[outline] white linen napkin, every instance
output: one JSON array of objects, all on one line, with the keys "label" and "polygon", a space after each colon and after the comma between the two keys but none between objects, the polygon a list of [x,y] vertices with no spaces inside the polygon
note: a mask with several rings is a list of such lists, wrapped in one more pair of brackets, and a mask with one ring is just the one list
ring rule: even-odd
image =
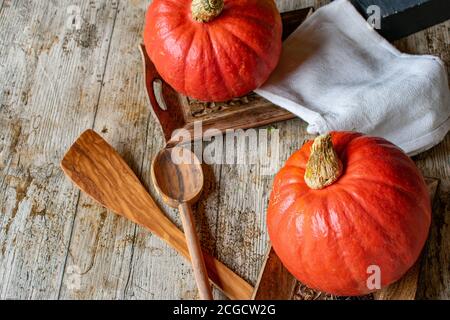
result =
[{"label": "white linen napkin", "polygon": [[301,25],[284,43],[280,62],[268,81],[255,91],[260,95],[295,114],[309,123],[308,132],[312,134],[322,134],[332,130],[352,130],[386,138],[411,155],[427,150],[441,141],[450,129],[450,95],[446,69],[443,62],[437,57],[425,55],[420,56],[401,53],[374,31],[348,0],[337,0],[318,10]]}]

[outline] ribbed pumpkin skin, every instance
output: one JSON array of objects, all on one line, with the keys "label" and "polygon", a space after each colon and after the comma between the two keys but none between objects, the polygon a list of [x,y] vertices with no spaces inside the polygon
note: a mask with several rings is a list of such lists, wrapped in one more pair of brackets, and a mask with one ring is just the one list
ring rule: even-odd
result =
[{"label": "ribbed pumpkin skin", "polygon": [[245,95],[263,84],[277,65],[281,52],[282,23],[280,15],[273,0],[225,0],[224,8],[221,14],[213,20],[205,23],[193,21],[191,13],[191,0],[154,0],[148,8],[144,33],[144,43],[148,54],[163,79],[179,92],[202,101],[224,101]]},{"label": "ribbed pumpkin skin", "polygon": [[333,132],[332,137],[333,145],[344,166],[344,171],[341,177],[332,185],[320,190],[311,190],[304,182],[304,174],[312,143],[308,142],[300,150],[293,154],[276,176],[269,203],[267,220],[269,235],[275,251],[288,270],[299,280],[311,288],[337,295],[349,296],[366,294],[372,291],[367,288],[367,268],[371,265],[380,266],[382,286],[386,286],[402,277],[418,258],[428,235],[431,217],[431,206],[427,188],[422,176],[413,162],[399,149],[384,139],[371,137],[349,132]]}]

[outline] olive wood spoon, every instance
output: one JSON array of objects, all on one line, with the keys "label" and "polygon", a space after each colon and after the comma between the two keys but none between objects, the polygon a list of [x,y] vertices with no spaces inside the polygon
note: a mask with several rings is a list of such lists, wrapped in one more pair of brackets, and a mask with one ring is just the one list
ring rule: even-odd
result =
[{"label": "olive wood spoon", "polygon": [[[144,227],[166,242],[189,260],[189,253],[184,234],[166,216],[161,210],[133,172],[119,155],[105,140],[92,130],[86,130],[73,144],[64,157],[61,163],[62,170],[79,188],[108,209]],[[213,283],[231,299],[247,300],[251,298],[253,290],[252,286],[215,258],[204,252],[203,254],[209,277]]]},{"label": "olive wood spoon", "polygon": [[199,160],[191,151],[185,148],[173,147],[164,149],[157,154],[152,163],[152,168],[151,173],[154,186],[166,204],[179,210],[190,255],[195,278],[201,300],[212,300],[213,298],[201,249],[195,226],[195,221],[192,212],[191,205],[195,203],[199,198],[203,188],[204,178],[202,168]]}]

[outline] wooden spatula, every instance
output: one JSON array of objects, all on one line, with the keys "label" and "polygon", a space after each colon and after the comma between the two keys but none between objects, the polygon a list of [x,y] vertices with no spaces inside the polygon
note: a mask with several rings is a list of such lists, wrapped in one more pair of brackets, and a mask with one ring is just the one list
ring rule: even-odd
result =
[{"label": "wooden spatula", "polygon": [[[79,137],[68,151],[61,162],[61,166],[64,172],[79,188],[108,209],[146,228],[169,244],[189,260],[189,253],[184,234],[163,213],[136,176],[120,156],[105,140],[92,130],[87,130]],[[251,299],[253,287],[220,262],[202,250],[209,278],[229,299]]]}]

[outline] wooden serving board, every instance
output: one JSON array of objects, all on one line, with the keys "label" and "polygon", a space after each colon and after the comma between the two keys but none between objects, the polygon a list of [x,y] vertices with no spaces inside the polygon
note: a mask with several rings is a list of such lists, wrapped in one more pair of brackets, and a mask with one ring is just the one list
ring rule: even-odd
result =
[{"label": "wooden serving board", "polygon": [[[184,136],[183,142],[188,142],[208,137],[208,129],[216,129],[223,133],[228,129],[246,129],[261,126],[280,121],[291,119],[295,117],[292,113],[274,105],[255,93],[251,93],[247,96],[220,103],[214,102],[203,102],[192,99],[177,92],[162,79],[146,52],[145,47],[142,43],[139,49],[142,53],[146,87],[152,112],[155,118],[160,125],[167,143],[169,145],[179,141],[179,137],[173,134],[176,129],[187,129],[192,139],[187,141]],[[282,13],[283,27],[283,41],[313,12],[312,7],[298,10]],[[194,130],[194,123],[201,121],[202,131]]]},{"label": "wooden serving board", "polygon": [[[339,297],[316,291],[307,287],[296,280],[282,264],[272,247],[270,246],[266,255],[264,263],[254,290],[252,299],[257,300],[289,300],[293,299],[300,300],[339,300],[344,299],[367,300],[414,300],[416,295],[421,259],[419,259],[413,267],[408,271],[404,277],[395,283],[370,295],[359,297]],[[433,202],[439,184],[439,180],[435,178],[425,178],[429,191],[430,197]]]}]

